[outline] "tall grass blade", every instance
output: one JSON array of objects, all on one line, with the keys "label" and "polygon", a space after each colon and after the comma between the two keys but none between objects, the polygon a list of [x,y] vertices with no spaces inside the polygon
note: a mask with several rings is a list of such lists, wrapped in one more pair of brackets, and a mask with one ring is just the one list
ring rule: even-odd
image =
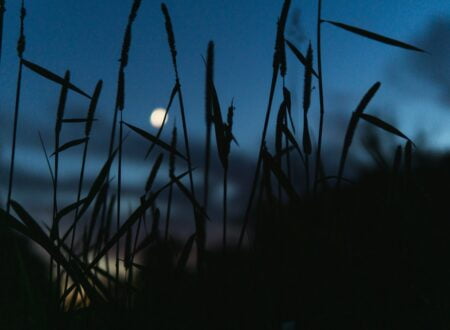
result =
[{"label": "tall grass blade", "polygon": [[403,138],[407,140],[412,142],[408,137],[399,130],[393,126],[378,118],[372,115],[361,113],[360,115],[359,113],[359,117],[376,126],[388,132]]},{"label": "tall grass blade", "polygon": [[174,149],[168,144],[164,142],[155,136],[149,133],[144,130],[132,125],[125,122],[124,123],[125,125],[144,138],[153,143],[159,146],[169,152],[172,152],[187,161],[187,157],[180,153],[178,150]]},{"label": "tall grass blade", "polygon": [[421,52],[427,52],[419,48],[403,42],[369,31],[356,27],[342,23],[333,21],[326,20],[322,20],[322,21],[333,25],[348,31],[367,38],[389,45],[406,49]]},{"label": "tall grass blade", "polygon": [[376,82],[366,93],[361,100],[356,109],[352,114],[346,133],[344,140],[343,150],[342,150],[339,168],[338,175],[337,186],[339,188],[342,177],[346,159],[349,149],[351,145],[356,128],[360,117],[363,112],[373,97],[381,86],[381,82]]},{"label": "tall grass blade", "polygon": [[50,157],[53,156],[58,153],[58,154],[66,150],[79,145],[82,144],[86,143],[89,139],[89,137],[85,137],[83,138],[72,140],[62,145],[50,155]]},{"label": "tall grass blade", "polygon": [[262,161],[262,154],[265,143],[270,117],[272,106],[279,68],[278,51],[279,43],[284,41],[284,36],[279,36],[284,33],[285,25],[291,2],[290,0],[285,0],[283,4],[281,15],[284,19],[278,21],[278,25],[277,36],[275,44],[275,50],[274,54],[272,78],[270,88],[269,97],[260,144],[256,169],[252,183],[250,194],[244,216],[243,223],[239,237],[238,244],[238,249],[241,249],[246,232],[250,214],[257,187]]},{"label": "tall grass blade", "polygon": [[[46,69],[36,64],[31,62],[24,59],[21,59],[21,63],[29,69],[49,80],[50,80],[60,85],[64,85],[65,83],[65,79]],[[90,99],[91,97],[86,93],[76,86],[69,82],[68,87],[68,88],[79,94],[84,96]]]},{"label": "tall grass blade", "polygon": [[[22,80],[23,65],[22,62],[23,53],[25,49],[24,22],[26,11],[24,5],[24,1],[22,0],[21,4],[20,19],[20,32],[19,37],[17,43],[17,53],[20,60],[19,65],[17,79],[15,100],[13,130],[12,143],[10,165],[9,174],[8,191],[6,205],[6,209],[9,214],[10,208],[10,203],[12,196],[14,177],[15,159],[18,124],[20,104],[20,100]],[[3,24],[3,11],[1,14]]]}]

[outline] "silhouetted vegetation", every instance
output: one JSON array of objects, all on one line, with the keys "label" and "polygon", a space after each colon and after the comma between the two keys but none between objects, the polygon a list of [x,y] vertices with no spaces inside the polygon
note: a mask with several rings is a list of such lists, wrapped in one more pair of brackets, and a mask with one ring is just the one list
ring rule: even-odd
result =
[{"label": "silhouetted vegetation", "polygon": [[[214,44],[209,42],[205,59],[205,124],[206,138],[201,185],[193,185],[196,168],[193,159],[177,59],[176,39],[168,8],[161,6],[174,74],[174,86],[168,101],[167,112],[180,110],[182,130],[173,127],[171,142],[162,139],[163,125],[156,135],[125,121],[125,70],[132,53],[131,33],[133,23],[138,16],[141,0],[134,0],[125,30],[118,70],[117,89],[107,158],[93,182],[85,182],[87,151],[96,120],[95,111],[103,83],[100,79],[91,96],[71,81],[69,70],[63,77],[25,58],[25,6],[22,2],[20,34],[17,47],[19,63],[7,203],[0,211],[0,294],[0,329],[282,329],[285,322],[293,321],[298,329],[437,329],[450,327],[450,269],[449,210],[446,204],[447,186],[450,181],[450,161],[447,155],[436,157],[418,151],[412,140],[386,121],[368,113],[369,105],[383,84],[375,82],[356,104],[343,139],[339,165],[330,175],[323,167],[323,119],[327,115],[322,82],[324,75],[321,66],[321,25],[327,24],[386,45],[422,52],[419,48],[397,40],[339,22],[321,19],[322,2],[318,0],[317,46],[309,45],[305,55],[283,35],[291,3],[285,0],[278,21],[268,103],[252,185],[240,219],[231,219],[227,209],[228,170],[233,164],[230,155],[238,142],[233,133],[234,102],[222,103],[214,83]],[[55,121],[53,154],[48,154],[41,139],[52,180],[52,210],[44,226],[14,196],[15,187],[14,179],[17,127],[22,89],[21,70],[29,70],[61,88]],[[126,130],[148,144],[147,158],[155,149],[159,152],[145,178],[136,208],[127,214],[123,211],[122,174],[128,170],[122,161]],[[356,183],[345,177],[351,146],[361,120],[402,140],[389,158],[380,150],[376,135],[366,139],[366,147],[379,166],[364,170]],[[60,167],[59,159],[68,150],[82,145],[76,200],[68,205],[58,205]],[[304,71],[302,115],[293,117],[292,93],[284,82],[288,71],[285,51],[291,51]],[[191,206],[182,213],[192,215],[196,229],[182,243],[171,236],[174,193],[185,196]],[[219,159],[223,195],[221,218],[209,219],[208,203],[212,157]],[[84,118],[67,118],[64,112],[68,93],[79,93],[90,102]],[[207,220],[223,221],[221,238],[216,249],[207,248]],[[313,141],[314,124],[309,117],[313,86],[318,86],[320,113],[317,141]],[[84,123],[84,137],[64,142],[60,138],[64,128],[74,123]],[[274,142],[268,139],[269,123],[276,93],[283,99],[278,108]],[[237,242],[230,239],[229,226],[232,220],[240,222],[241,229]],[[156,184],[156,176],[167,177],[163,186]],[[167,194],[165,209],[159,207],[162,194]],[[167,164],[168,173],[162,173],[163,164]],[[0,1],[0,15],[5,2]]]}]

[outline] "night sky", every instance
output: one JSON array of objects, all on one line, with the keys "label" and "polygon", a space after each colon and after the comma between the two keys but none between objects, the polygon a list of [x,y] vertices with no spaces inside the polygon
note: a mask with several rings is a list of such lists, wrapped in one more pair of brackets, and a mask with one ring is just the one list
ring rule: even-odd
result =
[{"label": "night sky", "polygon": [[[429,54],[417,53],[381,44],[324,24],[322,50],[326,114],[324,142],[339,153],[348,119],[363,94],[375,81],[381,81],[382,87],[367,111],[394,124],[423,148],[442,150],[450,146],[450,2],[446,0],[382,0],[372,1],[324,0],[323,5],[323,18],[353,25],[397,39],[427,50]],[[235,99],[235,135],[240,144],[240,148],[233,147],[233,152],[240,157],[251,159],[256,156],[269,92],[276,27],[282,0],[169,1],[167,3],[174,27],[182,85],[191,137],[196,145],[201,145],[205,133],[204,118],[204,83],[205,69],[203,59],[209,39],[215,42],[215,82],[223,110]],[[109,136],[114,105],[120,50],[131,1],[115,0],[40,0],[25,2],[27,13],[25,23],[26,45],[24,57],[61,75],[70,68],[73,82],[91,95],[98,79],[104,79],[104,87],[97,112],[99,121],[95,123],[96,139],[91,150],[92,169],[97,169],[105,159],[107,151],[104,147]],[[129,63],[126,69],[126,97],[124,115],[126,121],[155,133],[147,121],[152,109],[166,106],[174,80],[164,23],[159,1],[143,1],[134,26]],[[43,134],[48,149],[52,150],[52,132],[60,88],[25,69],[18,136],[19,146],[17,156],[18,182],[36,182],[33,189],[51,184],[38,137],[38,130]],[[3,174],[9,163],[18,57],[15,51],[19,25],[19,0],[6,1],[3,49],[0,65],[0,120],[2,124],[0,153]],[[310,39],[315,50],[316,1],[299,1],[293,0],[285,36],[305,53]],[[143,151],[132,145],[133,141],[144,141],[130,134],[129,157],[125,162],[130,182],[142,185],[142,174],[147,175],[150,161],[143,162]],[[300,127],[300,106],[302,91],[303,69],[288,50],[288,73],[285,84],[296,96],[294,103],[296,118]],[[84,115],[88,105],[86,100],[71,94],[68,103],[68,116]],[[317,135],[318,94],[317,88],[313,90],[313,102],[310,112],[313,138]],[[68,154],[62,165],[68,176],[78,171],[78,163]],[[65,138],[82,137],[83,127],[67,129]],[[176,105],[168,123],[168,128],[181,121]],[[2,175],[2,201],[5,195],[7,175]],[[281,94],[279,90],[274,104],[277,109]],[[388,136],[389,143],[400,143],[394,138]]]}]

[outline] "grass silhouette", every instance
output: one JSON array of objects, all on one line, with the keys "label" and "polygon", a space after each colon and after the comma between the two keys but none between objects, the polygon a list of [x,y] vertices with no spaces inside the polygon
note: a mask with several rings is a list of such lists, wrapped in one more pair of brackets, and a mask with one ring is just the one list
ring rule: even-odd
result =
[{"label": "grass silhouette", "polygon": [[[18,49],[19,64],[7,204],[0,212],[1,279],[5,290],[1,292],[0,325],[6,329],[279,329],[288,321],[294,321],[298,329],[414,329],[445,328],[449,326],[450,292],[447,261],[449,252],[445,181],[449,182],[449,161],[445,157],[434,161],[416,150],[413,142],[403,133],[382,119],[367,113],[366,109],[382,84],[376,81],[362,97],[351,116],[345,136],[336,176],[326,176],[322,162],[325,108],[321,45],[321,26],[327,24],[386,45],[422,52],[419,48],[388,37],[339,22],[321,19],[322,1],[318,7],[316,51],[310,43],[305,56],[292,42],[285,39],[284,32],[291,2],[285,0],[278,21],[268,102],[253,180],[242,217],[238,241],[234,242],[229,238],[228,169],[232,165],[233,123],[234,104],[229,105],[225,121],[214,80],[214,51],[214,42],[209,42],[205,62],[205,124],[206,134],[201,191],[194,184],[195,167],[179,73],[174,31],[167,6],[161,4],[175,80],[167,108],[167,114],[177,99],[181,116],[182,147],[177,126],[173,126],[171,142],[162,139],[163,125],[155,135],[124,121],[125,87],[125,68],[128,64],[132,27],[142,1],[134,0],[125,30],[118,73],[116,97],[107,159],[86,193],[84,176],[91,133],[95,128],[95,112],[103,84],[100,79],[91,96],[71,81],[69,71],[62,77],[23,57],[25,44],[24,29],[25,7],[23,1]],[[53,182],[53,210],[46,229],[14,197],[13,181],[22,72],[25,68],[61,87],[54,129],[54,153],[48,157],[41,138]],[[384,167],[379,170],[370,169],[355,183],[345,178],[345,168],[355,133],[361,120],[403,139],[405,144],[396,147],[393,165],[378,151],[375,143],[366,142],[367,149]],[[123,149],[128,130],[149,144],[146,157],[156,148],[159,152],[144,183],[137,207],[125,217],[123,211],[122,174],[127,171]],[[210,196],[211,160],[217,154],[223,173],[222,225],[221,249],[207,249],[208,200]],[[59,156],[82,145],[76,201],[64,206],[57,205],[60,183]],[[303,120],[298,126],[292,118],[291,92],[284,82],[287,72],[286,49],[291,51],[304,69]],[[195,230],[184,243],[172,239],[174,207],[171,200],[178,193],[187,199],[193,212]],[[65,118],[65,106],[68,93],[78,93],[90,100],[86,118]],[[314,84],[319,86],[320,117],[317,144],[313,140],[308,116]],[[61,144],[60,133],[71,123],[85,123],[84,137]],[[274,144],[267,138],[274,100],[277,93],[283,96],[278,112]],[[26,248],[31,242],[45,252],[48,266]],[[166,183],[160,187],[155,182],[166,162],[169,168]],[[302,188],[293,181],[293,168],[303,172]],[[169,195],[165,211],[159,208],[159,201],[166,190]],[[59,224],[63,219],[70,224],[67,229]],[[111,170],[117,162],[117,180]],[[117,191],[109,184],[117,181]],[[279,78],[283,86],[277,88]]]}]

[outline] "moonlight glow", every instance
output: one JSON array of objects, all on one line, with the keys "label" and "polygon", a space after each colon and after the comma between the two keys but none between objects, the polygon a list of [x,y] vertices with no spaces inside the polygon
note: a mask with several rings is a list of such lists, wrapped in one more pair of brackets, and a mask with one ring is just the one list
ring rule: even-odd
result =
[{"label": "moonlight glow", "polygon": [[166,113],[166,110],[162,108],[158,108],[154,109],[150,116],[149,120],[151,125],[156,128],[160,128],[161,126],[167,122],[168,118],[168,114],[166,115],[166,119],[163,124],[164,117]]}]

